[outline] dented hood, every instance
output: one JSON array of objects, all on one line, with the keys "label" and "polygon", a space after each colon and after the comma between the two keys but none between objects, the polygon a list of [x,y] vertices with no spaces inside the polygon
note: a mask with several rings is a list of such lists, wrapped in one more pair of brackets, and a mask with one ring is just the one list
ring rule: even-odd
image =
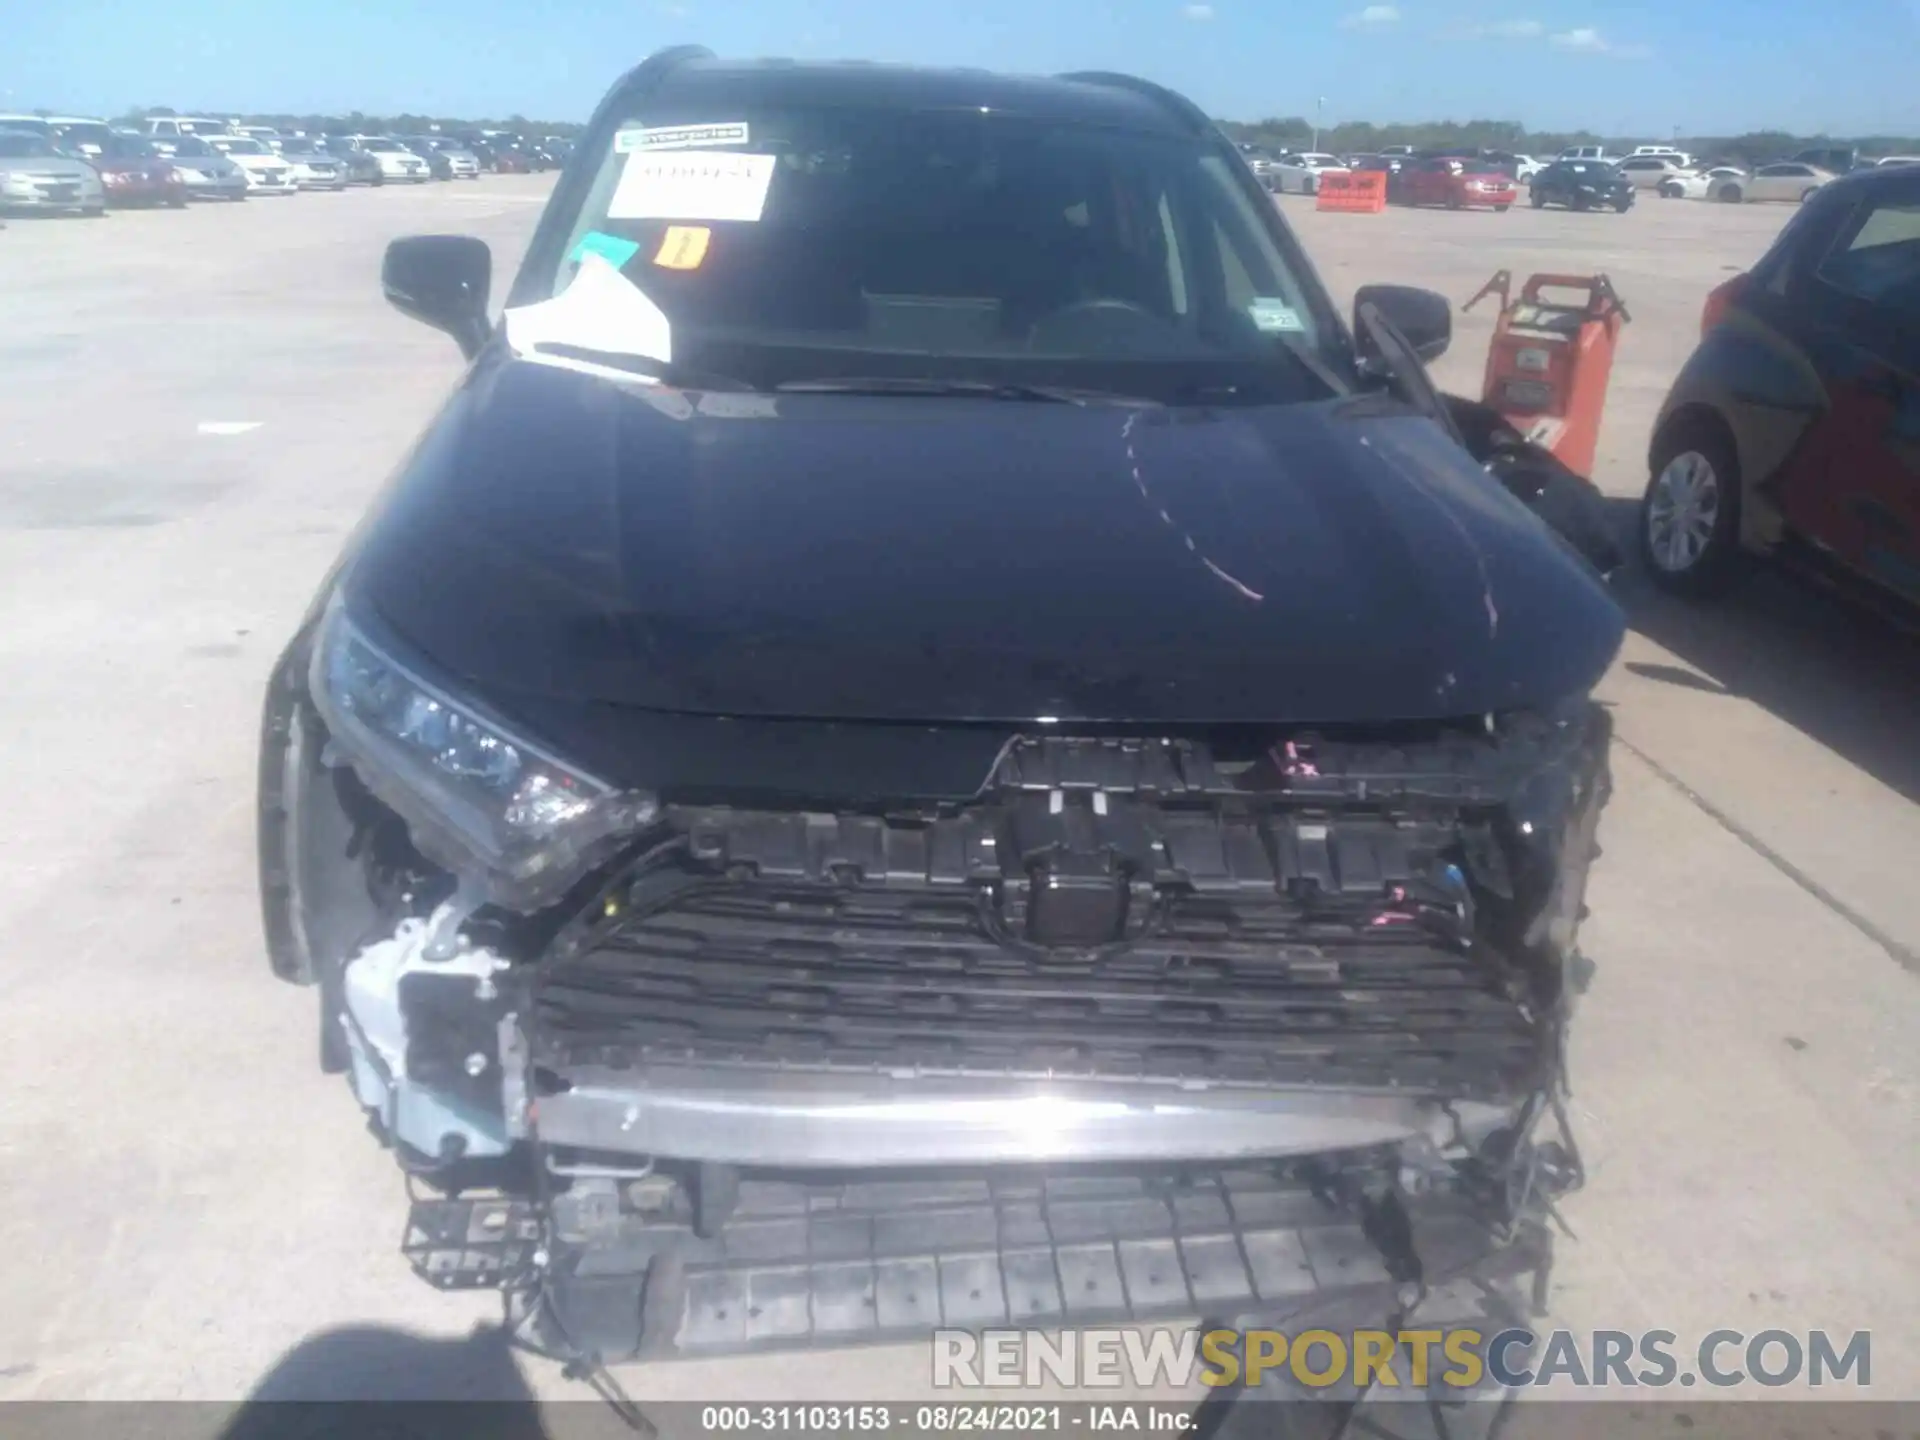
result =
[{"label": "dented hood", "polygon": [[445,674],[509,704],[514,694],[694,713],[881,720],[1396,721],[1540,706],[1591,688],[1618,649],[1623,618],[1602,585],[1534,516],[1425,419],[1375,400],[1226,408],[1141,408],[938,397],[691,393],[490,358],[454,396],[369,527],[349,570],[349,595]]}]

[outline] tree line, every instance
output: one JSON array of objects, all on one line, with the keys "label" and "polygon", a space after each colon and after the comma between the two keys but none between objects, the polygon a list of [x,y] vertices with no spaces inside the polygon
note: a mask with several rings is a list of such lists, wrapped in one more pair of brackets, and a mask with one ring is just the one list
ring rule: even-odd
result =
[{"label": "tree line", "polygon": [[[1345,122],[1317,131],[1320,150],[1349,154],[1373,153],[1384,146],[1405,145],[1418,149],[1453,148],[1500,151],[1546,157],[1572,146],[1602,144],[1613,154],[1625,154],[1638,145],[1669,144],[1696,156],[1751,165],[1783,157],[1813,146],[1854,145],[1865,154],[1920,154],[1920,138],[1882,135],[1857,137],[1803,136],[1783,131],[1764,131],[1726,136],[1608,136],[1592,131],[1531,131],[1517,121],[1477,120],[1378,125],[1367,122]],[[1275,150],[1299,150],[1315,142],[1314,124],[1299,116],[1249,122],[1221,121],[1221,128],[1237,142],[1257,144]]]}]

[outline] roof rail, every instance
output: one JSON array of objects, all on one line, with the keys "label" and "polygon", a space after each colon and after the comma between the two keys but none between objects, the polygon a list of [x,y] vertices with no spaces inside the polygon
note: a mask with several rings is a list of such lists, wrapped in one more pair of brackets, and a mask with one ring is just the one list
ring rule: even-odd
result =
[{"label": "roof rail", "polygon": [[1205,133],[1216,128],[1211,117],[1184,96],[1148,80],[1118,72],[1089,71],[1065,73],[1056,77],[1061,80],[1126,90],[1150,99],[1177,117],[1196,133]]}]

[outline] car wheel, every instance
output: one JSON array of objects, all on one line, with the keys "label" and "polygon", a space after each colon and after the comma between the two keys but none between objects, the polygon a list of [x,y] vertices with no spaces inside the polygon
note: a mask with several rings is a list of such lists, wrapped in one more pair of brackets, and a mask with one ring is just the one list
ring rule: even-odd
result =
[{"label": "car wheel", "polygon": [[1576,211],[1586,211],[1589,207],[1588,197],[1583,193],[1575,193],[1571,202],[1571,208]]},{"label": "car wheel", "polygon": [[1638,539],[1641,556],[1655,585],[1675,593],[1702,596],[1723,590],[1734,578],[1739,558],[1740,483],[1737,462],[1723,432],[1712,423],[1684,420],[1662,437],[1654,453],[1651,478],[1640,509]]},{"label": "car wheel", "polygon": [[170,208],[175,208],[182,209],[186,208],[188,202],[186,196],[176,196],[165,201]]},{"label": "car wheel", "polygon": [[1614,202],[1614,207],[1617,213],[1624,214],[1631,208],[1633,202],[1629,199],[1622,199]]},{"label": "car wheel", "polygon": [[1512,207],[1508,204],[1497,204],[1493,207],[1496,213],[1505,213]]},{"label": "car wheel", "polygon": [[373,175],[370,179],[369,184],[376,187],[383,186],[385,182],[385,177],[383,171]]},{"label": "car wheel", "polygon": [[1309,177],[1303,181],[1302,188],[1303,195],[1313,196],[1317,194],[1318,185],[1317,178]]},{"label": "car wheel", "polygon": [[1545,208],[1547,201],[1547,197],[1542,191],[1535,189],[1530,191],[1530,203],[1532,208],[1539,209]]},{"label": "car wheel", "polygon": [[1722,189],[1719,195],[1720,202],[1732,204],[1740,203],[1743,198],[1742,189],[1736,184],[1729,184]]}]

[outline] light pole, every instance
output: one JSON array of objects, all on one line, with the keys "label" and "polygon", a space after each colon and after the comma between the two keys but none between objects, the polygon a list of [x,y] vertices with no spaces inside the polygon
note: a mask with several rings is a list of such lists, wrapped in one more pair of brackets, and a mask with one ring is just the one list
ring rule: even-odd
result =
[{"label": "light pole", "polygon": [[1326,97],[1317,97],[1315,119],[1313,130],[1313,136],[1310,148],[1314,153],[1318,151],[1319,135],[1323,120]]}]

